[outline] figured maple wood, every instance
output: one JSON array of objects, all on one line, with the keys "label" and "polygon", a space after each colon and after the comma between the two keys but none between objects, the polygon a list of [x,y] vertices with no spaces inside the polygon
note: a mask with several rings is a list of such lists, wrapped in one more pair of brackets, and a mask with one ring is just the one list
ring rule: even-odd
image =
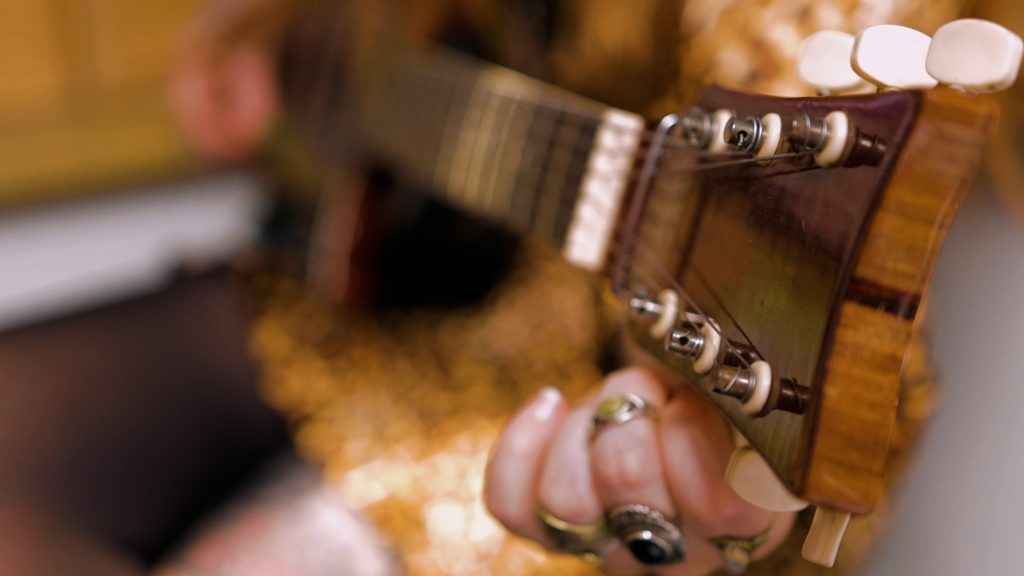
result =
[{"label": "figured maple wood", "polygon": [[[989,99],[969,97],[940,89],[926,95],[920,115],[867,231],[856,262],[850,287],[838,311],[825,368],[817,414],[812,431],[801,496],[810,501],[848,512],[868,513],[885,493],[884,471],[892,439],[900,399],[900,379],[919,312],[917,306],[886,306],[885,300],[917,303],[924,295],[941,242],[961,202],[979,172],[995,114],[994,104]],[[865,298],[861,287],[868,285],[879,299]]]},{"label": "figured maple wood", "polygon": [[905,293],[920,295],[928,281],[938,249],[962,199],[979,171],[995,114],[995,103],[988,98],[967,96],[945,89],[928,93],[919,119],[898,163],[867,233],[854,272],[855,278]]}]

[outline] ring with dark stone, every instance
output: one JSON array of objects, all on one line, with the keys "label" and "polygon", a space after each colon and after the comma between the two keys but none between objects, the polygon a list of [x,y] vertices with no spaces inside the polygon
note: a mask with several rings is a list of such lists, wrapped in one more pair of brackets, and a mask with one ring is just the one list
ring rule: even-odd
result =
[{"label": "ring with dark stone", "polygon": [[632,554],[637,561],[646,565],[659,566],[679,563],[685,561],[684,539],[681,530],[660,512],[650,507],[641,505],[628,505],[613,509],[607,515],[606,522],[609,532],[619,540]]}]

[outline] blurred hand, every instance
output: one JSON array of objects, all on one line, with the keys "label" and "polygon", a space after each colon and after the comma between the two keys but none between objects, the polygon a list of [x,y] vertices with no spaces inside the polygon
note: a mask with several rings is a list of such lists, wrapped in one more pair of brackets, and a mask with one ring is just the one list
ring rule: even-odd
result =
[{"label": "blurred hand", "polygon": [[[708,539],[721,536],[750,538],[770,528],[768,539],[756,552],[754,559],[767,555],[784,540],[793,523],[793,514],[774,514],[746,503],[724,482],[724,475],[735,443],[729,427],[710,402],[685,386],[669,397],[667,384],[649,371],[635,368],[611,374],[598,393],[575,407],[568,406],[559,392],[551,387],[542,391],[511,420],[493,450],[487,473],[486,497],[489,509],[510,531],[552,548],[556,547],[538,518],[539,509],[569,523],[589,526],[600,522],[605,512],[626,504],[643,504],[659,511],[684,529],[686,561],[652,570],[636,561],[629,550],[616,541],[603,548],[604,568],[610,574],[660,574],[677,576],[706,574],[723,566],[720,554]],[[624,394],[638,395],[656,410],[657,419],[641,417],[622,424],[603,427],[591,438],[591,419],[600,400]]]},{"label": "blurred hand", "polygon": [[252,155],[258,148],[270,129],[279,110],[279,101],[274,63],[274,29],[280,27],[280,0],[214,0],[201,14],[185,34],[181,59],[171,78],[169,88],[170,103],[185,139],[199,154],[212,161],[241,161]]}]

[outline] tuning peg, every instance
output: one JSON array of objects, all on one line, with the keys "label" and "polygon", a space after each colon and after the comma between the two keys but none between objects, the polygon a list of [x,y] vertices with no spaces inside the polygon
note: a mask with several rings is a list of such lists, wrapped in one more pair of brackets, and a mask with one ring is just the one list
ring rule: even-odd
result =
[{"label": "tuning peg", "polygon": [[976,19],[964,19],[951,22],[939,28],[932,40],[926,63],[928,73],[940,82],[961,90],[974,93],[995,92],[1009,87],[1016,81],[1024,48],[1020,37],[1000,25],[988,21]]},{"label": "tuning peg", "polygon": [[804,39],[800,49],[798,61],[798,74],[804,82],[816,88],[819,94],[824,95],[842,93],[863,92],[871,86],[852,69],[851,60],[855,39],[854,35],[832,30],[822,30]]},{"label": "tuning peg", "polygon": [[852,68],[866,80],[884,89],[929,89],[937,86],[937,81],[926,70],[926,61],[931,40],[928,36],[914,29],[893,25],[878,25],[866,29],[859,34],[854,45],[851,61]]}]

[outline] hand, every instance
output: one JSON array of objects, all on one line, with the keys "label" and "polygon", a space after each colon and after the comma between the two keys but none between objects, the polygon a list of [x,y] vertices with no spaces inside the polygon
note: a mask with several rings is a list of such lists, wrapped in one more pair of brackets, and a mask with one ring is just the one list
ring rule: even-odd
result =
[{"label": "hand", "polygon": [[[746,503],[723,481],[734,443],[730,428],[710,402],[683,385],[669,397],[668,386],[650,371],[634,368],[611,374],[597,394],[571,409],[556,389],[544,389],[512,419],[495,446],[487,471],[486,499],[492,514],[513,532],[553,548],[557,548],[537,515],[540,509],[562,520],[577,525],[597,525],[608,511],[623,505],[639,504],[654,508],[683,528],[686,561],[652,570],[637,561],[621,543],[612,540],[602,547],[604,567],[609,574],[700,575],[723,567],[721,553],[708,539],[723,536],[748,538],[768,531],[766,541],[755,551],[754,560],[766,555],[783,541],[793,524],[793,514],[774,514]],[[645,400],[654,409],[658,420],[643,416],[628,422],[603,427],[591,437],[591,421],[600,400],[631,393]]]},{"label": "hand", "polygon": [[188,144],[207,159],[217,161],[242,161],[255,152],[269,131],[280,107],[274,65],[274,30],[283,26],[282,2],[278,0],[218,0],[210,4],[185,34],[182,57],[170,80],[169,93],[171,107],[177,118],[181,132]]}]

